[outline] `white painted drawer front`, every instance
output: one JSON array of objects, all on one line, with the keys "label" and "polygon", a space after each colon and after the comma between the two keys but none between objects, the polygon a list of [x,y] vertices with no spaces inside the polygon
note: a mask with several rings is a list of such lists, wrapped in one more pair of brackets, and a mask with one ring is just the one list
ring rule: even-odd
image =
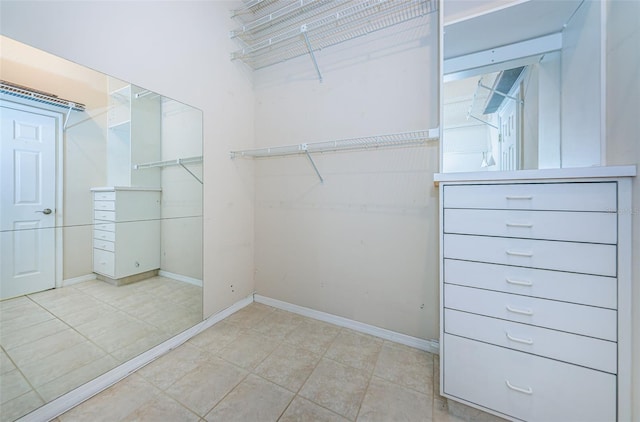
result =
[{"label": "white painted drawer front", "polygon": [[100,220],[115,221],[115,212],[113,211],[94,211],[94,219],[96,220]]},{"label": "white painted drawer front", "polygon": [[617,191],[615,182],[606,182],[602,183],[556,183],[534,184],[504,184],[482,185],[448,185],[443,187],[445,208],[513,209],[551,210],[562,211],[592,211],[613,212],[617,210]]},{"label": "white painted drawer front", "polygon": [[616,213],[590,212],[538,211],[517,210],[444,209],[444,233],[453,233],[540,239],[614,244],[617,240],[617,217]]},{"label": "white painted drawer front", "polygon": [[93,242],[93,247],[96,248],[112,252],[116,251],[115,250],[115,243],[111,241],[102,240],[98,239],[94,239]]},{"label": "white painted drawer front", "polygon": [[616,245],[611,245],[523,239],[451,234],[444,234],[444,257],[474,261],[521,266],[534,268],[549,269],[616,277]]},{"label": "white painted drawer front", "polygon": [[611,341],[617,341],[617,312],[613,310],[517,295],[509,294],[453,285],[444,284],[444,307],[448,308],[552,329],[589,336]]},{"label": "white painted drawer front", "polygon": [[444,382],[443,389],[446,394],[474,403],[480,403],[485,407],[525,421],[558,422],[607,422],[616,420],[616,376],[602,372],[458,337],[444,334],[444,348],[447,358],[443,360]]},{"label": "white painted drawer front", "polygon": [[93,252],[94,265],[93,267],[95,272],[111,277],[115,277],[115,253],[98,249],[94,249]]},{"label": "white painted drawer front", "polygon": [[445,309],[444,319],[446,333],[452,334],[534,354],[615,374],[617,370],[617,343],[533,326],[449,309]]},{"label": "white painted drawer front", "polygon": [[598,276],[557,271],[543,270],[513,266],[444,259],[444,282],[472,287],[575,303],[617,309],[617,279],[613,277]]},{"label": "white painted drawer front", "polygon": [[94,230],[94,239],[106,240],[114,242],[115,240],[115,232],[111,231],[108,231]]},{"label": "white painted drawer front", "polygon": [[116,196],[116,195],[115,191],[106,191],[104,192],[94,192],[94,200],[98,201],[105,200],[111,200],[111,201],[115,200]]},{"label": "white painted drawer front", "polygon": [[106,210],[111,211],[115,210],[115,201],[94,201],[94,209],[97,210]]},{"label": "white painted drawer front", "polygon": [[105,231],[109,231],[114,232],[115,230],[115,223],[99,223],[94,225],[94,229],[96,230]]}]

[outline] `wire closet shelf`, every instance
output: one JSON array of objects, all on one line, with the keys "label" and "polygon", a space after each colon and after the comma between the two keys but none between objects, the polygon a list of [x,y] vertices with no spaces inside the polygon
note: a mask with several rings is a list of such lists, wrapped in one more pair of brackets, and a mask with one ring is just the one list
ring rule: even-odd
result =
[{"label": "wire closet shelf", "polygon": [[243,48],[231,54],[232,60],[241,60],[255,70],[283,61],[309,53],[315,62],[314,52],[318,50],[432,13],[437,10],[437,0],[298,0],[294,1],[272,0],[255,0],[246,3],[242,9],[233,11],[233,17],[241,21],[243,25],[230,33],[230,37],[240,41]]},{"label": "wire closet shelf", "polygon": [[131,166],[135,170],[140,170],[152,168],[162,168],[172,166],[180,166],[197,181],[202,185],[203,183],[202,179],[198,176],[185,165],[190,164],[197,164],[203,162],[203,156],[192,156],[194,157],[179,158],[171,160],[159,161],[145,163],[135,164]]},{"label": "wire closet shelf", "polygon": [[63,99],[54,94],[48,93],[2,80],[0,82],[0,92],[6,94],[21,98],[27,99],[42,103],[80,112],[85,111],[85,106],[84,104]]},{"label": "wire closet shelf", "polygon": [[230,154],[231,158],[241,157],[242,158],[256,158],[277,157],[315,153],[332,152],[354,150],[362,150],[391,147],[419,146],[429,141],[439,139],[434,130],[421,130],[409,132],[346,139],[308,143],[293,145],[269,147],[256,149],[233,151]]}]

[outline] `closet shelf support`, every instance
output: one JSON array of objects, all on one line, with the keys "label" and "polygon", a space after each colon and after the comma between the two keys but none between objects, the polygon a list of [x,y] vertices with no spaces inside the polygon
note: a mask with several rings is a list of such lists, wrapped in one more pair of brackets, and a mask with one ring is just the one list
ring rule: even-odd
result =
[{"label": "closet shelf support", "polygon": [[199,178],[190,170],[179,160],[178,159],[178,164],[186,171],[197,181],[202,185],[203,185],[203,181]]},{"label": "closet shelf support", "polygon": [[307,34],[307,28],[306,24],[301,26],[301,31],[305,40],[311,59],[313,63],[319,79],[319,82],[322,83],[323,79],[316,58],[311,44]]},{"label": "closet shelf support", "polygon": [[302,144],[303,149],[304,147],[305,154],[309,160],[313,168],[321,183],[324,183],[324,180],[319,171],[317,167],[306,146],[306,144]]},{"label": "closet shelf support", "polygon": [[468,113],[467,118],[471,118],[482,123],[499,130],[499,127],[487,121],[482,119],[475,116],[470,113]]}]

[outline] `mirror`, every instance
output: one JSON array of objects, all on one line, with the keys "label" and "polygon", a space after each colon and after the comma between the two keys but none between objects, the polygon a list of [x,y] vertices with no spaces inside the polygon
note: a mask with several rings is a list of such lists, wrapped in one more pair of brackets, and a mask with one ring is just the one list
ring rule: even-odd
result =
[{"label": "mirror", "polygon": [[445,2],[443,88],[442,172],[489,171],[505,171],[527,169],[590,166],[600,164],[601,90],[601,17],[603,10],[599,2],[530,0],[523,2],[513,1],[499,4],[486,0]]},{"label": "mirror", "polygon": [[14,420],[202,321],[202,111],[182,103],[3,37],[1,41],[1,89],[0,210],[0,352],[2,420]]}]

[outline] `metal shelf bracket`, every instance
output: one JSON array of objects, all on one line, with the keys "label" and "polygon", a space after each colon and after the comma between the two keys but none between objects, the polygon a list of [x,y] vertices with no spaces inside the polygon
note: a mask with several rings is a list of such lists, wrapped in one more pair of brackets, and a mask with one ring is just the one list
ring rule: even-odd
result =
[{"label": "metal shelf bracket", "polygon": [[313,168],[321,183],[324,183],[324,180],[319,171],[315,163],[308,150],[308,145],[306,144],[302,144],[300,145],[301,151],[302,149],[309,160]]},{"label": "metal shelf bracket", "polygon": [[323,79],[312,47],[309,39],[307,33],[307,25],[301,25],[300,29],[302,33],[306,43],[311,59],[313,63],[319,79],[319,82],[322,83]]}]

